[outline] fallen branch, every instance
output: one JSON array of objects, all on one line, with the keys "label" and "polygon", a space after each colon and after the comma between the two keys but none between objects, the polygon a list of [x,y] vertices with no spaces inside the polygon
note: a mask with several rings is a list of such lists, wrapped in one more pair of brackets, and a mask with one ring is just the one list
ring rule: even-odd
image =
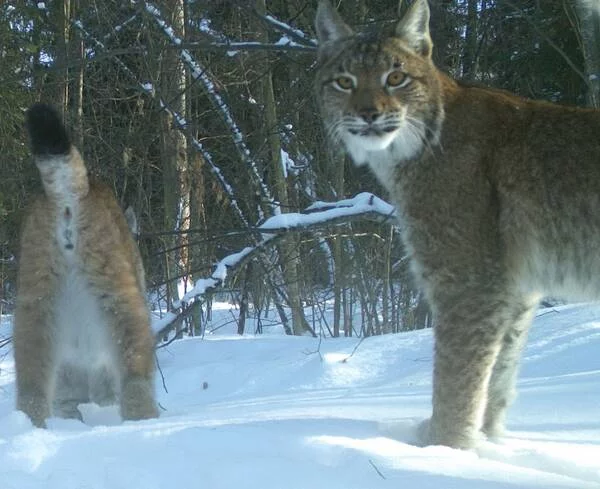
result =
[{"label": "fallen branch", "polygon": [[371,193],[361,193],[353,198],[332,203],[316,202],[300,213],[289,213],[271,217],[253,230],[260,232],[262,237],[257,244],[245,248],[240,251],[227,256],[217,263],[213,272],[210,276],[196,281],[193,288],[185,294],[179,304],[175,304],[181,312],[171,312],[152,326],[158,340],[166,336],[181,320],[186,318],[190,309],[182,306],[195,301],[198,297],[222,287],[229,274],[240,269],[249,261],[255,258],[268,247],[273,246],[290,232],[315,232],[323,228],[345,224],[357,220],[367,220],[379,222],[386,222],[395,217],[394,207]]}]

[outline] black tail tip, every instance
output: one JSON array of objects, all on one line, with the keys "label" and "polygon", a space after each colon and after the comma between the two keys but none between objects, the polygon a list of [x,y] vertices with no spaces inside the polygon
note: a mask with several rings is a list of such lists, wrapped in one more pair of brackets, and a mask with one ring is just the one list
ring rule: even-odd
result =
[{"label": "black tail tip", "polygon": [[37,156],[52,155],[62,155],[67,154],[70,150],[71,142],[68,134],[60,116],[55,108],[50,105],[41,103],[36,103],[27,110],[26,117],[26,125],[30,138],[32,150],[33,154]]}]

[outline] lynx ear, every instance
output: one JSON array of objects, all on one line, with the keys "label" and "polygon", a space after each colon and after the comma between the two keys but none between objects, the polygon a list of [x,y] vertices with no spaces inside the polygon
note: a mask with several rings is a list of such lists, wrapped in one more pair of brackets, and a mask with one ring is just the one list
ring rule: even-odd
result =
[{"label": "lynx ear", "polygon": [[135,239],[139,238],[139,227],[136,213],[132,206],[128,206],[124,213],[124,214],[128,227]]},{"label": "lynx ear", "polygon": [[416,52],[426,57],[430,57],[433,45],[430,34],[429,29],[430,11],[427,0],[415,0],[408,10],[398,23],[395,31],[397,36],[401,38]]},{"label": "lynx ear", "polygon": [[315,23],[315,26],[318,39],[320,45],[327,42],[336,40],[343,37],[347,37],[353,35],[353,30],[345,23],[337,12],[332,6],[328,0],[321,0],[318,6]]}]

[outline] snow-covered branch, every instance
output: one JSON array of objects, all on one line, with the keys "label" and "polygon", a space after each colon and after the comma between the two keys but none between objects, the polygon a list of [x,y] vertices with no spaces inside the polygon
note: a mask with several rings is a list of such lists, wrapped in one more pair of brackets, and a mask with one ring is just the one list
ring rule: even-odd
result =
[{"label": "snow-covered branch", "polygon": [[199,48],[210,51],[225,51],[229,55],[242,51],[295,51],[312,52],[316,51],[316,46],[306,46],[292,41],[287,38],[283,37],[276,43],[266,43],[255,41],[234,41],[228,42],[198,41],[186,42],[182,43],[181,47],[187,49],[195,49]]},{"label": "snow-covered branch", "polygon": [[[275,43],[268,43],[256,41],[237,41],[233,40],[221,32],[212,29],[210,19],[203,19],[197,29],[209,40],[203,41],[183,42],[180,47],[193,49],[198,48],[205,50],[223,50],[229,53],[235,53],[241,51],[267,50],[276,51],[316,51],[316,45],[311,39],[308,43],[295,41],[285,34]],[[296,35],[303,39],[304,34],[297,30]],[[286,26],[286,24],[276,21],[279,26]],[[291,27],[287,26],[286,32],[294,30]],[[261,20],[266,21],[262,16]]]},{"label": "snow-covered branch", "polygon": [[316,40],[309,37],[306,33],[283,22],[270,15],[263,15],[255,9],[253,11],[254,15],[269,25],[273,27],[297,43],[304,46],[316,48],[317,44]]},{"label": "snow-covered branch", "polygon": [[[188,67],[193,78],[201,83],[209,99],[218,112],[231,133],[234,144],[242,161],[249,167],[250,173],[259,189],[264,200],[270,203],[273,214],[279,214],[280,210],[262,178],[258,166],[245,142],[245,139],[228,106],[218,92],[213,81],[208,75],[205,68],[196,60],[186,48],[180,48],[179,57]],[[164,19],[159,9],[148,2],[144,2],[145,8],[174,46],[181,47],[182,41],[175,33],[173,29]],[[258,214],[262,216],[261,209]]]},{"label": "snow-covered branch", "polygon": [[[230,272],[240,269],[244,264],[255,257],[266,248],[272,246],[285,237],[286,233],[291,231],[312,232],[323,228],[346,223],[353,220],[365,219],[383,222],[395,218],[395,211],[393,206],[372,194],[368,193],[361,193],[351,199],[347,199],[332,203],[316,202],[300,213],[287,213],[271,217],[254,229],[263,237],[253,246],[247,247],[238,252],[227,256],[217,263],[213,272],[209,277],[200,279],[196,281],[193,288],[182,298],[181,303],[187,303],[192,302],[200,296],[213,291],[222,286]],[[161,338],[169,332],[188,309],[184,309],[180,314],[171,313],[166,317],[156,321],[152,326],[157,338]]]},{"label": "snow-covered branch", "polygon": [[103,37],[103,41],[105,42],[109,40],[114,34],[117,34],[130,24],[137,20],[138,18],[138,14],[136,13],[130,17],[120,24],[116,26],[109,32]]},{"label": "snow-covered branch", "polygon": [[[225,178],[219,167],[214,162],[211,155],[198,140],[190,135],[189,139],[192,145],[202,156],[217,179],[221,187],[229,198],[232,207],[238,217],[245,227],[249,227],[248,221],[236,200],[235,193],[232,187]],[[151,97],[158,100],[160,107],[172,117],[174,122],[178,129],[185,132],[187,129],[187,121],[178,113],[169,106],[156,92],[153,85],[149,83],[143,83],[139,81],[134,73],[119,58],[115,57],[115,62],[131,79],[137,83],[139,88],[145,93]],[[106,50],[104,43],[100,41],[93,36],[85,29],[80,21],[74,21],[73,23],[88,41],[92,42],[97,49]]]},{"label": "snow-covered branch", "polygon": [[[233,48],[233,50],[245,50],[264,49],[287,50],[315,51],[317,46],[317,42],[302,31],[283,22],[270,15],[261,14],[256,8],[252,10],[253,15],[271,27],[284,34],[276,43],[270,44],[261,42],[243,41],[237,42],[233,41],[222,33],[212,29],[210,19],[203,19],[198,28],[200,32],[210,40],[208,43],[197,43],[210,49],[216,46],[239,45],[239,48]],[[186,44],[181,47],[188,47]]]},{"label": "snow-covered branch", "polygon": [[332,203],[317,201],[300,213],[287,213],[269,218],[256,229],[262,232],[268,232],[279,233],[289,231],[306,230],[343,223],[356,218],[385,221],[394,216],[394,207],[371,193],[361,193],[351,199],[346,199]]}]

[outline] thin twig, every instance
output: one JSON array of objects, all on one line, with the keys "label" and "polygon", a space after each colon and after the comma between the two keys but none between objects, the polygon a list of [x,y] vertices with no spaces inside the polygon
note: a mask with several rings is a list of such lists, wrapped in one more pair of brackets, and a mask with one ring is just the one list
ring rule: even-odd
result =
[{"label": "thin twig", "polygon": [[380,477],[385,480],[386,478],[383,474],[377,467],[371,459],[369,459],[369,462],[370,464]]},{"label": "thin twig", "polygon": [[162,381],[163,388],[166,394],[167,393],[168,395],[168,390],[166,385],[166,381],[159,361],[157,356],[155,354],[155,359],[157,368],[161,377]]},{"label": "thin twig", "polygon": [[558,313],[561,312],[554,308],[553,308],[549,310],[536,315],[536,317],[541,317],[548,314],[554,313]]},{"label": "thin twig", "polygon": [[368,336],[364,335],[363,335],[360,340],[355,346],[353,350],[350,355],[342,360],[341,359],[341,363],[346,363],[355,353],[362,343]]},{"label": "thin twig", "polygon": [[322,342],[323,335],[318,335],[319,340],[318,342],[317,349],[313,351],[305,351],[306,356],[307,355],[318,354],[321,360],[322,361],[323,361],[323,357],[321,353],[320,349]]}]

